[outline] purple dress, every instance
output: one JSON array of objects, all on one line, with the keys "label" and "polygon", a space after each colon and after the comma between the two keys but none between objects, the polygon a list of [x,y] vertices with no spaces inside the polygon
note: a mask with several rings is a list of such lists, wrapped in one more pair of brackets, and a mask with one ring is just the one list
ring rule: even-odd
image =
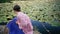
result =
[{"label": "purple dress", "polygon": [[11,20],[13,21],[10,21],[7,25],[8,30],[9,28],[9,34],[24,34],[24,33],[21,28],[20,30],[19,27],[16,23],[17,18],[15,17],[15,18]]}]

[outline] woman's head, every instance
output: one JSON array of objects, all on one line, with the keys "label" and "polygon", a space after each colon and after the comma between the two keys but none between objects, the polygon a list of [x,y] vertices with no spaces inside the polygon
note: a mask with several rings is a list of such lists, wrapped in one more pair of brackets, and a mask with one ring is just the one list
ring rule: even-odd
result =
[{"label": "woman's head", "polygon": [[20,12],[21,11],[21,7],[19,5],[15,5],[13,8],[14,12]]}]

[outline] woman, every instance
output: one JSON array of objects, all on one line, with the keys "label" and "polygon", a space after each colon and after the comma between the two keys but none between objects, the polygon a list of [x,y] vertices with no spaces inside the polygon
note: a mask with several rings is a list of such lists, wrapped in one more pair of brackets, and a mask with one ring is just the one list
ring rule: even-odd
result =
[{"label": "woman", "polygon": [[25,34],[33,34],[33,27],[31,23],[30,19],[27,15],[22,12],[21,13],[21,9],[20,6],[16,5],[15,5],[13,9],[16,15],[17,19],[16,23],[17,23],[20,29],[22,29]]}]

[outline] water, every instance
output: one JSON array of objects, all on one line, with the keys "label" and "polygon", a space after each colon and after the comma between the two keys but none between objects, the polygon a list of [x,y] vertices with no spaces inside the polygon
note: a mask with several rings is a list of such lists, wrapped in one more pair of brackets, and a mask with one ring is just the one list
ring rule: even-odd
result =
[{"label": "water", "polygon": [[[51,34],[60,34],[60,26],[51,26],[51,25],[47,23],[43,23],[38,21],[34,21],[32,20],[33,27],[34,26],[36,26],[39,32],[43,34],[49,34],[46,30],[47,28]],[[46,28],[46,29],[43,27],[44,24]],[[42,25],[42,24],[43,24],[43,25]]]}]

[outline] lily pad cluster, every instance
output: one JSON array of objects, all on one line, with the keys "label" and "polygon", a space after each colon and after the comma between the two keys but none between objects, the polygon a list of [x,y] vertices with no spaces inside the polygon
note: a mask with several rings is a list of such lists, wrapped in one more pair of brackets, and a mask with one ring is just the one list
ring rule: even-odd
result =
[{"label": "lily pad cluster", "polygon": [[13,6],[17,4],[21,6],[21,11],[27,14],[31,19],[36,20],[42,22],[46,22],[53,25],[58,25],[59,27],[60,23],[60,5],[59,0],[57,1],[58,0],[54,1],[55,0],[52,1],[48,0],[50,1],[40,0],[36,0],[34,1],[12,1],[12,3],[1,3],[0,6],[0,22],[7,22],[12,19],[15,15],[13,11]]}]

